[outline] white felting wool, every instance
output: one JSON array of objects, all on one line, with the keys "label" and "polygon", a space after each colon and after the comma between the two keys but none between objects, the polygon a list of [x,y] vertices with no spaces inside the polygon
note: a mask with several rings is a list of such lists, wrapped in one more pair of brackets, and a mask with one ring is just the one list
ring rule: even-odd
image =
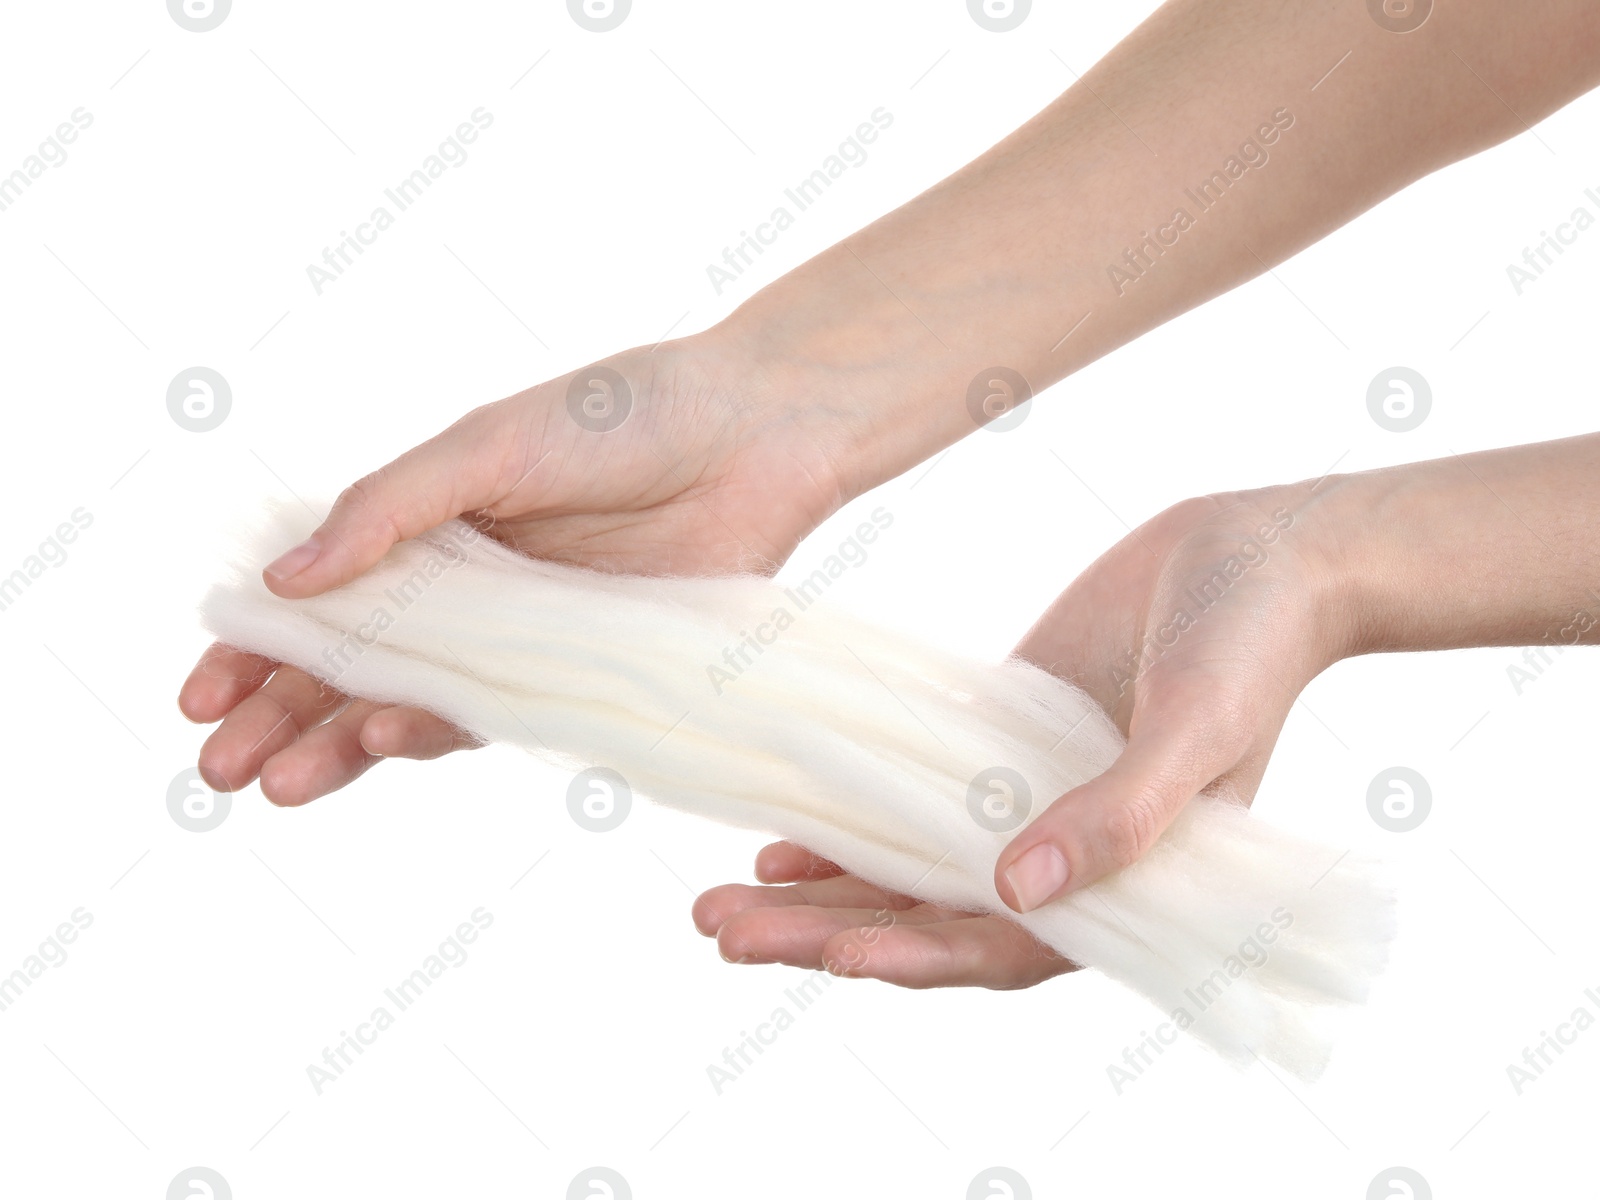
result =
[{"label": "white felting wool", "polygon": [[635,792],[691,814],[792,839],[876,885],[963,910],[994,913],[1015,922],[1074,963],[1099,970],[1150,998],[1168,1019],[1145,1037],[1168,1045],[1183,1028],[1239,1063],[1267,1057],[1307,1079],[1320,1073],[1328,1048],[1325,1015],[1340,1003],[1360,1001],[1386,959],[1393,899],[1370,862],[1278,832],[1221,795],[1195,798],[1143,860],[1090,887],[1020,917],[999,901],[991,879],[998,854],[1025,821],[1005,818],[1004,770],[1021,775],[1030,818],[1113,763],[1125,741],[1109,717],[1080,689],[1025,662],[974,662],[853,617],[804,591],[760,577],[664,578],[611,575],[526,557],[457,520],[396,548],[357,581],[317,598],[287,601],[270,594],[259,579],[260,567],[317,525],[305,509],[282,507],[247,534],[230,579],[212,588],[201,606],[204,624],[223,641],[299,667],[356,696],[422,707],[487,740],[510,743],[562,764],[614,768]]}]

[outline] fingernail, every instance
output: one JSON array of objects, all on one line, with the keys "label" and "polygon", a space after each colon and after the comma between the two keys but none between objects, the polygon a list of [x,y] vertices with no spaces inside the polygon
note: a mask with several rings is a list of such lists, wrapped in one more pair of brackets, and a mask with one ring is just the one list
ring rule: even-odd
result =
[{"label": "fingernail", "polygon": [[1005,871],[1005,877],[1011,886],[1021,912],[1028,912],[1048,902],[1064,887],[1068,879],[1068,864],[1060,852],[1051,843],[1043,843],[1030,849]]},{"label": "fingernail", "polygon": [[298,574],[311,564],[318,556],[320,548],[317,537],[313,536],[285,553],[266,567],[265,572],[279,582],[285,581]]}]

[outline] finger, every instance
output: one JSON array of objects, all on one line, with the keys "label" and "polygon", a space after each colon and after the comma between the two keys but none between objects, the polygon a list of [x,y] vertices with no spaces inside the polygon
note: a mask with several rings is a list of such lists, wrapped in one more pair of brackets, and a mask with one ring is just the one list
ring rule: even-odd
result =
[{"label": "finger", "polygon": [[792,883],[827,878],[843,874],[843,869],[829,860],[821,857],[792,842],[780,841],[764,847],[756,856],[754,874],[761,883],[773,884]]},{"label": "finger", "polygon": [[178,700],[180,711],[192,722],[206,724],[221,720],[242,700],[264,684],[278,664],[262,656],[237,649],[216,641],[206,650],[181,687]]},{"label": "finger", "polygon": [[255,779],[265,761],[292,743],[305,730],[309,730],[342,705],[347,698],[294,667],[281,666],[263,686],[240,702],[203,744],[197,761],[201,775],[212,788],[222,791],[238,791]]},{"label": "finger", "polygon": [[265,568],[263,578],[270,590],[288,599],[314,595],[346,582],[376,563],[396,542],[419,535],[464,512],[490,505],[497,497],[505,463],[507,438],[495,437],[500,409],[490,406],[468,414],[446,430],[361,479],[341,493],[325,521],[304,542],[288,550]]},{"label": "finger", "polygon": [[973,916],[962,919],[918,924],[899,922],[877,931],[869,941],[862,930],[844,931],[830,938],[821,949],[824,962],[835,974],[874,979],[913,989],[956,986],[977,986],[1005,990],[1031,986],[1077,968],[1013,922],[993,916]]},{"label": "finger", "polygon": [[438,758],[456,750],[479,748],[484,742],[425,710],[403,706],[375,706],[359,731],[360,744],[365,751],[373,755],[423,760]]},{"label": "finger", "polygon": [[740,884],[728,884],[710,889],[696,899],[691,913],[697,927],[705,936],[715,936],[724,922],[736,914],[750,909],[812,906],[830,908],[906,909],[918,903],[912,898],[886,891],[853,876],[841,875],[836,877],[786,886],[759,886]]},{"label": "finger", "polygon": [[945,913],[917,908],[896,911],[881,907],[792,906],[751,908],[735,914],[722,924],[716,938],[719,952],[727,961],[745,963],[780,963],[812,969],[825,969],[824,949],[832,940],[842,938],[857,949],[841,951],[842,961],[858,960],[884,930],[896,922],[918,924],[948,919]]},{"label": "finger", "polygon": [[382,705],[366,700],[355,700],[331,719],[303,733],[287,746],[266,760],[260,771],[260,791],[273,804],[284,807],[298,806],[346,786],[382,758],[363,749],[360,736],[363,725]]},{"label": "finger", "polygon": [[1171,694],[1167,700],[1154,702],[1138,714],[1132,737],[1116,762],[1105,773],[1060,797],[1003,850],[996,862],[994,882],[1001,899],[1017,912],[1027,912],[1135,862],[1147,852],[1188,800],[1240,761],[1249,737],[1231,732],[1232,724],[1218,721],[1216,696]]}]

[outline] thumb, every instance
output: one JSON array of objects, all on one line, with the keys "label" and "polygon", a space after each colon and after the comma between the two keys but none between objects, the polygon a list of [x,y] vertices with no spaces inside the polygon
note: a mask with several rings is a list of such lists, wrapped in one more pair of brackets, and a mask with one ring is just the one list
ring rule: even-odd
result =
[{"label": "thumb", "polygon": [[503,455],[494,445],[488,423],[477,409],[449,428],[343,490],[324,522],[304,541],[281,555],[264,569],[263,578],[268,589],[285,598],[307,598],[347,582],[371,567],[397,542],[414,537],[466,511],[486,506],[498,499],[497,487]]},{"label": "thumb", "polygon": [[1015,911],[1026,913],[1133,863],[1149,850],[1189,800],[1233,766],[1240,756],[1205,721],[1205,709],[1196,707],[1176,720],[1142,722],[1117,761],[1101,775],[1061,796],[1006,847],[997,860],[993,881],[1000,898]]}]

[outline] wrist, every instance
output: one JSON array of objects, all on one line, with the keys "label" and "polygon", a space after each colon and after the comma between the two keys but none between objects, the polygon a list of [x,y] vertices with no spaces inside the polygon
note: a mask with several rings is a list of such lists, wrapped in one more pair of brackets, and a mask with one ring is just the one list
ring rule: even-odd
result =
[{"label": "wrist", "polygon": [[1381,557],[1374,523],[1370,520],[1360,476],[1331,476],[1214,497],[1237,510],[1251,527],[1240,531],[1258,542],[1274,540],[1268,551],[1282,562],[1304,658],[1294,672],[1307,681],[1340,660],[1372,651],[1377,640],[1377,606],[1369,584],[1375,561]]},{"label": "wrist", "polygon": [[956,356],[839,245],[796,269],[756,294],[706,334],[768,380],[774,405],[798,411],[831,460],[844,500],[851,499],[914,467],[977,428],[964,403],[968,379],[961,378]]},{"label": "wrist", "polygon": [[1600,451],[1600,434],[1557,441],[1474,453],[1329,478],[1311,488],[1318,497],[1316,545],[1333,579],[1336,617],[1348,654],[1600,640],[1600,558],[1592,518],[1600,503],[1595,463]]},{"label": "wrist", "polygon": [[1419,502],[1427,502],[1400,472],[1382,471],[1327,476],[1282,488],[1303,523],[1305,548],[1313,577],[1312,600],[1317,625],[1327,633],[1328,663],[1367,654],[1408,648],[1400,628],[1412,589],[1407,566],[1408,544],[1414,544]]}]

